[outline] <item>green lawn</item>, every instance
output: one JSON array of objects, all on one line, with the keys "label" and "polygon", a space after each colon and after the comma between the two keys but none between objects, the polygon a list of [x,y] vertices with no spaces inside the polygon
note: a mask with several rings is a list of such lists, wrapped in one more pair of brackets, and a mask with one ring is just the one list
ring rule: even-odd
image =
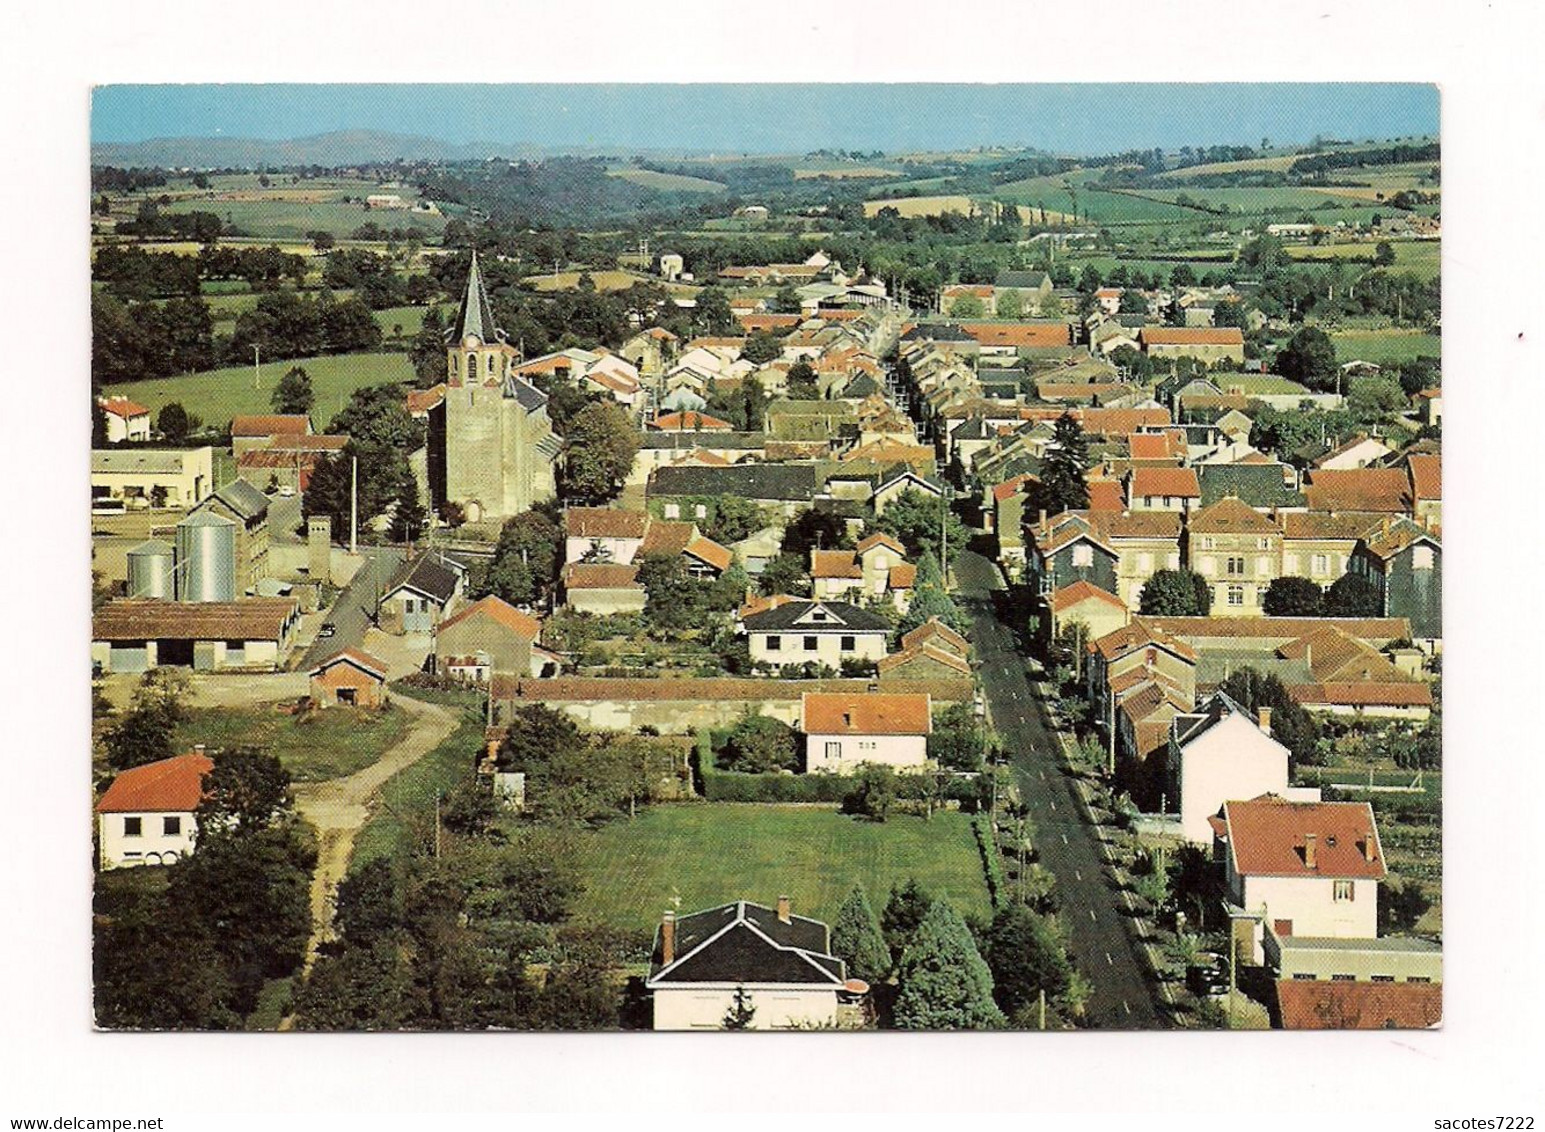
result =
[{"label": "green lawn", "polygon": [[1363,360],[1379,364],[1394,363],[1420,356],[1441,356],[1441,341],[1440,336],[1411,331],[1390,330],[1386,331],[1335,331],[1331,335],[1339,361]]},{"label": "green lawn", "polygon": [[296,782],[313,782],[347,776],[373,763],[405,734],[410,723],[406,712],[392,706],[381,712],[332,707],[301,718],[278,711],[278,706],[193,708],[175,736],[178,750],[199,742],[213,749],[256,745],[277,756]]},{"label": "green lawn", "polygon": [[394,326],[402,326],[401,335],[405,340],[416,336],[422,327],[425,316],[429,308],[425,306],[403,306],[378,310],[373,313],[385,336],[390,339],[393,335]]},{"label": "green lawn", "polygon": [[187,375],[114,385],[108,390],[112,395],[129,397],[156,412],[168,402],[177,401],[209,425],[225,426],[235,414],[271,413],[271,400],[275,384],[292,366],[303,366],[311,376],[315,394],[314,423],[320,430],[342,406],[354,390],[376,384],[411,382],[415,376],[406,354],[382,352],[263,362],[260,386],[254,389],[253,366],[245,365]]},{"label": "green lawn", "polygon": [[587,836],[582,854],[586,888],[576,912],[623,928],[646,929],[669,907],[689,912],[740,898],[771,905],[781,893],[790,895],[798,912],[830,921],[853,884],[861,881],[878,912],[893,884],[914,876],[932,893],[947,896],[959,911],[989,915],[990,903],[968,815],[950,812],[927,819],[904,815],[876,824],[818,807],[705,803],[656,806],[632,820],[619,820]]},{"label": "green lawn", "polygon": [[[385,229],[414,229],[427,236],[438,234],[445,225],[445,217],[405,210],[366,210],[361,203],[336,200],[230,200],[192,198],[173,202],[164,208],[169,213],[201,211],[213,213],[253,238],[304,240],[310,231],[326,231],[337,237],[346,237],[369,221]],[[356,193],[365,192],[363,185]]]}]

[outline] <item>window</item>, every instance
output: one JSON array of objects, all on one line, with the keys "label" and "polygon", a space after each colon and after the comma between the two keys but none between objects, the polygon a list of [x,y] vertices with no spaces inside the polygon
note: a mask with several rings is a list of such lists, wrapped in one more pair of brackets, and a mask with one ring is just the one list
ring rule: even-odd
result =
[{"label": "window", "polygon": [[822,609],[817,609],[811,612],[811,621],[819,623],[823,623],[829,620],[827,612]]},{"label": "window", "polygon": [[1430,983],[1431,981],[1430,977],[1420,976],[1408,976],[1406,980],[1407,983],[1419,983],[1423,984]]},{"label": "window", "polygon": [[1245,603],[1244,587],[1239,585],[1231,585],[1227,587],[1226,601],[1228,605],[1232,607],[1242,607]]},{"label": "window", "polygon": [[228,639],[224,641],[226,650],[243,651],[245,647],[245,639]]},{"label": "window", "polygon": [[1377,983],[1393,983],[1395,980],[1392,975],[1384,974],[1375,974],[1370,977],[1371,981]]},{"label": "window", "polygon": [[818,637],[812,635],[808,635],[803,638],[803,646],[805,651],[816,651],[818,648]]},{"label": "window", "polygon": [[663,510],[665,519],[679,519],[680,515],[680,505],[677,503],[665,503]]},{"label": "window", "polygon": [[124,817],[124,836],[129,837],[137,837],[142,835],[142,818],[138,816]]},{"label": "window", "polygon": [[840,650],[844,652],[850,652],[856,649],[856,636],[842,636],[840,639]]},{"label": "window", "polygon": [[1314,554],[1312,561],[1312,574],[1315,576],[1323,576],[1329,572],[1329,562],[1328,555],[1322,554]]},{"label": "window", "polygon": [[777,635],[769,635],[766,639],[766,647],[767,651],[781,651],[781,636]]},{"label": "window", "polygon": [[1356,982],[1355,976],[1351,974],[1339,973],[1341,974],[1332,974],[1331,980],[1337,982]]},{"label": "window", "polygon": [[1225,573],[1230,576],[1244,576],[1245,572],[1245,559],[1241,556],[1231,556],[1225,559]]},{"label": "window", "polygon": [[1138,555],[1138,569],[1140,574],[1146,576],[1152,572],[1153,568],[1153,557],[1151,553],[1143,552]]},{"label": "window", "polygon": [[1270,540],[1266,537],[1262,537],[1258,539],[1257,546],[1259,550],[1270,550]]},{"label": "window", "polygon": [[1433,570],[1435,558],[1433,549],[1429,546],[1415,546],[1412,555],[1412,568],[1416,570]]},{"label": "window", "polygon": [[707,515],[707,508],[705,504],[700,503],[695,505],[694,514],[697,519],[706,519]]},{"label": "window", "polygon": [[495,357],[491,354],[487,356],[487,370],[491,375],[495,369]]},{"label": "window", "polygon": [[1215,540],[1211,537],[1203,537],[1201,541],[1203,549],[1210,550],[1215,548]]},{"label": "window", "polygon": [[163,818],[163,835],[168,836],[179,836],[181,833],[181,816],[167,816]]},{"label": "window", "polygon": [[1333,882],[1333,900],[1337,902],[1352,902],[1355,897],[1354,882],[1349,880],[1338,880]]},{"label": "window", "polygon": [[1170,508],[1173,504],[1173,498],[1167,495],[1163,497],[1163,508]]},{"label": "window", "polygon": [[1073,547],[1071,560],[1074,567],[1088,567],[1093,565],[1093,548],[1087,544],[1081,543]]},{"label": "window", "polygon": [[840,760],[842,753],[842,745],[840,741],[830,741],[825,743],[825,758],[829,760]]},{"label": "window", "polygon": [[1292,977],[1295,981],[1315,981],[1316,977],[1313,973],[1301,972],[1295,972]]}]

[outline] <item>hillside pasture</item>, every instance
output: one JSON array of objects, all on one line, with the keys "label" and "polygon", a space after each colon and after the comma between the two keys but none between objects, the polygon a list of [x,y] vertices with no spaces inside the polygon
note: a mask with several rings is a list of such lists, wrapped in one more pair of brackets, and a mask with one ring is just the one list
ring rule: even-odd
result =
[{"label": "hillside pasture", "polygon": [[1335,347],[1338,360],[1342,362],[1360,360],[1382,365],[1395,364],[1420,356],[1441,357],[1441,338],[1437,335],[1395,328],[1383,330],[1332,331],[1330,335]]},{"label": "hillside pasture", "polygon": [[904,218],[936,216],[951,212],[969,216],[976,210],[971,197],[960,195],[941,196],[926,196],[871,200],[864,201],[864,213],[866,217],[873,217],[886,207],[894,208]]},{"label": "hillside pasture", "polygon": [[872,166],[850,165],[836,165],[828,168],[796,168],[793,173],[795,180],[825,179],[849,180],[894,178],[901,175],[898,170]]},{"label": "hillside pasture", "polygon": [[609,170],[607,175],[649,189],[665,192],[695,192],[712,194],[725,191],[726,185],[716,181],[690,176],[660,172],[653,170],[628,167]]},{"label": "hillside pasture", "polygon": [[408,383],[416,377],[405,354],[384,352],[338,355],[263,362],[260,381],[255,388],[252,364],[171,377],[110,385],[106,390],[109,395],[129,397],[156,412],[175,400],[210,426],[225,427],[234,415],[270,413],[274,386],[292,366],[305,367],[312,380],[315,397],[314,423],[320,430],[357,389],[385,383]]}]

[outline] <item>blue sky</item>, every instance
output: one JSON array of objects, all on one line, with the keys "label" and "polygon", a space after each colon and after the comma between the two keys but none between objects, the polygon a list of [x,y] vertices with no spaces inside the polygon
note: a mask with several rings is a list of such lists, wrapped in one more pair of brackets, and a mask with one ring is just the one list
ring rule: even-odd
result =
[{"label": "blue sky", "polygon": [[167,137],[218,136],[283,139],[357,128],[434,137],[454,142],[491,141],[552,147],[585,146],[730,152],[800,152],[820,148],[901,150],[1005,145],[1090,154],[1138,147],[1257,143],[1264,136],[1279,144],[1308,141],[1313,135],[1362,139],[1438,133],[1438,91],[1423,84],[795,85],[219,85],[107,86],[96,90],[91,111],[93,142],[124,142]]}]

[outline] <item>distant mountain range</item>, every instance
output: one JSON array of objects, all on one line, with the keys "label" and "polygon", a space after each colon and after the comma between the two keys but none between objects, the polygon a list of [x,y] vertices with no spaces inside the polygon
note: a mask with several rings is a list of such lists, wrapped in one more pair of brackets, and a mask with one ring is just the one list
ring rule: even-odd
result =
[{"label": "distant mountain range", "polygon": [[[312,165],[330,166],[388,162],[399,158],[410,161],[429,160],[474,160],[487,158],[532,159],[549,152],[528,144],[484,142],[454,143],[442,139],[366,130],[346,130],[290,139],[260,139],[212,136],[149,139],[137,142],[92,144],[91,163],[124,167],[205,168]],[[577,148],[564,152],[584,152]]]}]

